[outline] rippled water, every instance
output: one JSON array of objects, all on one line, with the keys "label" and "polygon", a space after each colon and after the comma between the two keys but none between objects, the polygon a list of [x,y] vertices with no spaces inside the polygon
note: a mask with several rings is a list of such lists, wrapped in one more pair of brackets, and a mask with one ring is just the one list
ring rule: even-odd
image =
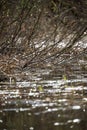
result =
[{"label": "rippled water", "polygon": [[0,130],[71,130],[87,130],[87,71],[80,68],[74,64],[74,65],[71,66],[70,71],[67,71],[67,66],[66,68],[60,67],[52,69],[41,69],[33,70],[31,74],[27,72],[26,73],[25,80],[24,78],[23,82],[18,79],[18,81],[16,85],[1,85],[0,88]]}]

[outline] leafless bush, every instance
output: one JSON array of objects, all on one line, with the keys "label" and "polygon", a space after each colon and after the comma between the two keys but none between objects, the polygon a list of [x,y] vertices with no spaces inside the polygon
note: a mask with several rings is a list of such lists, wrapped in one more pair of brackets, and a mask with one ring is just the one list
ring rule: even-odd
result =
[{"label": "leafless bush", "polygon": [[[53,62],[58,63],[67,60],[62,56],[66,53],[71,55],[70,56],[73,54],[76,47],[77,42],[82,41],[87,34],[87,1],[85,0],[33,0],[12,0],[14,1],[8,0],[1,0],[0,3],[0,52],[1,54],[16,55],[21,55],[21,60],[25,60],[25,64],[21,67],[26,68],[28,65],[44,63]],[[82,49],[80,54],[86,53],[85,52],[86,48]],[[71,59],[71,57],[68,58]]]}]

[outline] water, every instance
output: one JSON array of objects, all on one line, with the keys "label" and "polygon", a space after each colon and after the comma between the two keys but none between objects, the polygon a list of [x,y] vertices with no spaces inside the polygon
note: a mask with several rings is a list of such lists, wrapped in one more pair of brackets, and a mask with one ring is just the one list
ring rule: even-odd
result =
[{"label": "water", "polygon": [[79,66],[74,64],[70,66],[70,70],[67,71],[67,67],[57,67],[52,69],[48,68],[44,69],[36,69],[31,72],[26,71],[22,81],[20,81],[20,77],[18,74],[18,81],[16,85],[1,85],[0,88],[0,130],[87,130],[87,71],[86,69],[82,69],[81,66]]}]

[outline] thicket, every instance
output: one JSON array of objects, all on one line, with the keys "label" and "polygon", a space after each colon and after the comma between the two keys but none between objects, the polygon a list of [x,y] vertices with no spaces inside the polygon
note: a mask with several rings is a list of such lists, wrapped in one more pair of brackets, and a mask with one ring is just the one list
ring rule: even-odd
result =
[{"label": "thicket", "polygon": [[[12,60],[12,64],[21,64],[20,66],[22,69],[27,67],[28,66],[34,66],[32,65],[38,66],[42,64],[45,64],[50,62],[54,64],[64,63],[66,60],[67,62],[66,57],[64,54],[69,54],[67,58],[68,58],[68,60],[76,57],[76,53],[78,57],[79,56],[86,53],[86,47],[81,47],[84,46],[86,42],[87,28],[87,0],[0,0],[0,57],[4,56],[8,58],[8,56],[11,62]],[[3,65],[3,63],[0,68],[1,70]]]}]

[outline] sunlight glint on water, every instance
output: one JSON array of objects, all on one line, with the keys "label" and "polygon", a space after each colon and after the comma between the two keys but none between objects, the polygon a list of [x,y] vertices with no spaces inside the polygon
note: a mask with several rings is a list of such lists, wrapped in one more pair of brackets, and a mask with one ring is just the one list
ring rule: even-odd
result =
[{"label": "sunlight glint on water", "polygon": [[[85,130],[87,129],[87,124],[86,126],[87,118],[86,119],[87,111],[87,105],[86,107],[87,101],[87,95],[86,97],[87,89],[87,77],[85,76],[84,75],[86,72],[83,74],[83,78],[80,77],[82,76],[78,76],[79,74],[75,72],[74,77],[70,79],[70,78],[63,79],[63,77],[64,73],[62,72],[59,74],[58,68],[56,72],[57,73],[50,71],[47,74],[44,69],[40,74],[40,69],[38,75],[38,71],[34,74],[33,78],[28,81],[26,80],[22,82],[18,81],[16,86],[8,86],[6,85],[0,86],[0,95],[1,101],[0,99],[1,104],[0,111],[0,130],[28,130],[51,130],[51,129],[55,130],[59,129],[60,130],[63,128],[63,130],[71,129],[74,130]],[[59,75],[60,77],[57,76]]]}]

